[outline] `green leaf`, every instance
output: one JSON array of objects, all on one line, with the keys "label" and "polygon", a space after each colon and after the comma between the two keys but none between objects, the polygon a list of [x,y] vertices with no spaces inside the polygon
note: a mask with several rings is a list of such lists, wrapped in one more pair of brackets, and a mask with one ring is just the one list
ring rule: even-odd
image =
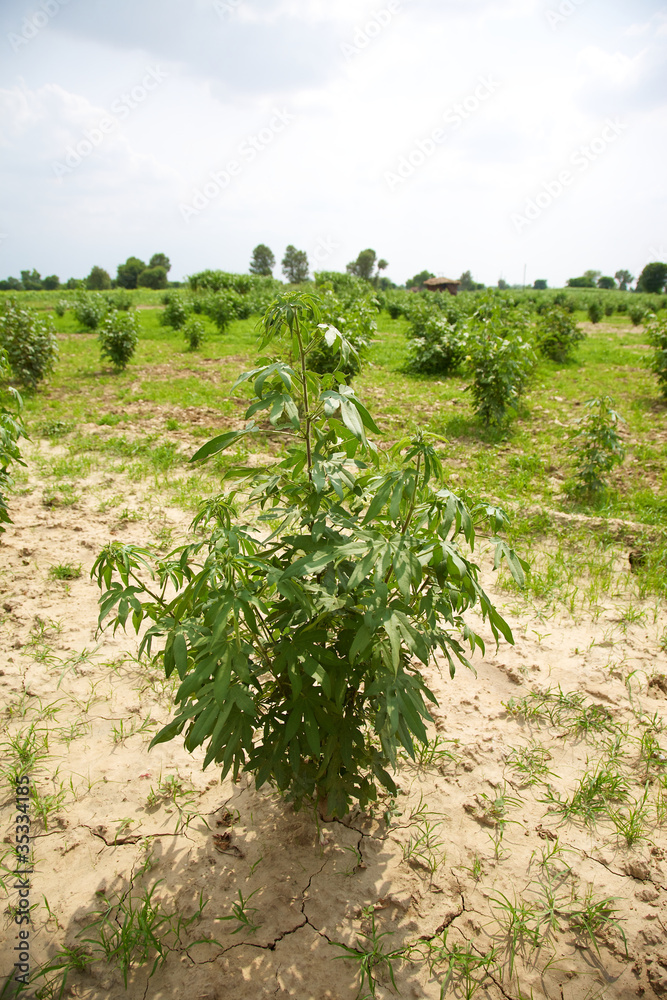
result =
[{"label": "green leaf", "polygon": [[217,453],[231,446],[248,434],[257,433],[256,425],[252,424],[242,430],[236,431],[226,432],[208,441],[190,458],[190,462],[196,462],[208,458]]},{"label": "green leaf", "polygon": [[188,665],[188,657],[186,640],[182,633],[178,633],[174,636],[173,647],[173,653],[175,665],[180,677],[184,678]]}]

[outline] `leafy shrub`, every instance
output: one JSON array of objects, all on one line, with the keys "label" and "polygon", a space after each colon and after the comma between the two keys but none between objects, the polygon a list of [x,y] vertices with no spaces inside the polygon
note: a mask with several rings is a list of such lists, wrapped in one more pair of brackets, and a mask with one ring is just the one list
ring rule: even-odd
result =
[{"label": "leafy shrub", "polygon": [[108,315],[99,330],[98,339],[100,343],[101,359],[108,359],[117,372],[126,368],[129,361],[135,352],[138,341],[138,316],[125,312],[114,311]]},{"label": "leafy shrub", "polygon": [[662,396],[667,399],[667,318],[657,319],[656,315],[651,315],[646,326],[649,341],[654,349],[652,358],[649,363],[652,370],[656,376]]},{"label": "leafy shrub", "polygon": [[622,463],[624,456],[624,449],[617,428],[622,421],[621,417],[612,409],[614,400],[606,395],[587,401],[586,406],[588,413],[578,421],[579,429],[572,437],[570,451],[575,456],[576,481],[570,488],[571,493],[590,499],[594,498],[606,490],[607,484],[604,476],[616,465]]},{"label": "leafy shrub", "polygon": [[[478,608],[497,640],[512,633],[479,584],[477,566],[467,558],[478,527],[492,532],[498,562],[504,557],[519,582],[524,564],[496,535],[506,522],[503,511],[486,503],[467,504],[441,485],[442,470],[436,452],[421,436],[396,444],[392,467],[382,472],[378,452],[366,436],[378,428],[352,389],[307,369],[311,349],[323,335],[321,300],[301,291],[279,295],[263,320],[262,363],[236,381],[255,389],[244,430],[227,432],[202,446],[193,459],[204,460],[259,430],[253,420],[261,412],[289,438],[289,446],[272,469],[238,469],[245,509],[236,514],[234,494],[212,498],[194,521],[207,535],[161,559],[135,547],[112,543],[99,555],[93,570],[103,591],[100,618],[123,628],[128,620],[143,636],[140,649],[180,677],[175,718],[152,740],[155,745],[183,734],[189,751],[206,744],[204,768],[215,761],[225,774],[253,773],[257,788],[270,781],[297,805],[317,797],[332,815],[341,817],[356,800],[362,808],[377,797],[378,785],[397,794],[389,769],[395,767],[399,745],[414,757],[414,741],[427,742],[428,702],[435,701],[414,661],[428,664],[440,648],[453,675],[457,663],[469,666],[465,646],[483,648],[482,640],[466,620],[469,609]],[[265,358],[266,349],[286,335],[295,365]],[[145,583],[149,568],[159,583]],[[347,342],[338,334],[338,346],[344,353]]]},{"label": "leafy shrub", "polygon": [[54,307],[54,311],[58,317],[62,318],[70,307],[70,303],[66,299],[61,299],[57,301]]},{"label": "leafy shrub", "polygon": [[124,288],[118,288],[109,294],[104,295],[109,308],[121,311],[129,311],[133,305],[133,299],[130,291]]},{"label": "leafy shrub", "polygon": [[105,297],[97,293],[90,293],[80,292],[75,299],[74,308],[74,314],[77,321],[83,326],[91,330],[97,329],[107,315],[109,309],[109,305]]},{"label": "leafy shrub", "polygon": [[238,318],[244,307],[242,296],[233,290],[225,290],[206,295],[202,302],[202,310],[215,324],[221,334],[225,333],[231,323]]},{"label": "leafy shrub", "polygon": [[216,292],[224,290],[231,290],[241,294],[247,294],[253,287],[253,277],[249,275],[229,273],[217,270],[206,270],[187,277],[191,288],[196,291],[209,291]]},{"label": "leafy shrub", "polygon": [[18,392],[12,387],[3,387],[3,383],[9,379],[11,375],[7,352],[0,347],[0,534],[6,529],[2,526],[11,522],[6,500],[7,493],[13,484],[9,468],[13,462],[24,465],[18,444],[19,439],[26,434],[20,415],[22,401]]},{"label": "leafy shrub", "polygon": [[628,310],[628,306],[627,302],[624,298],[620,298],[617,304],[616,309],[618,313],[626,313]]},{"label": "leafy shrub", "polygon": [[183,326],[183,333],[188,344],[188,349],[192,351],[197,350],[202,344],[205,338],[205,329],[204,324],[192,315]]},{"label": "leafy shrub", "polygon": [[608,298],[604,304],[604,313],[607,317],[613,315],[616,310],[616,303]]},{"label": "leafy shrub", "polygon": [[6,300],[4,309],[0,314],[0,346],[6,353],[12,376],[29,388],[33,388],[53,370],[58,357],[58,346],[52,318],[39,315],[32,310],[19,307],[16,300],[12,298]]},{"label": "leafy shrub", "polygon": [[323,325],[332,327],[343,336],[350,348],[345,357],[341,357],[341,352],[336,346],[336,336],[320,338],[314,343],[309,352],[308,363],[311,370],[319,374],[334,373],[348,383],[361,370],[361,366],[377,328],[377,304],[374,298],[367,297],[352,301],[345,307],[329,288],[323,291],[320,304]]},{"label": "leafy shrub", "polygon": [[407,333],[409,341],[409,353],[408,370],[422,374],[451,374],[459,365],[464,357],[466,340],[462,333],[443,316],[430,313],[415,316]]},{"label": "leafy shrub", "polygon": [[639,326],[646,315],[646,306],[642,303],[636,303],[638,304],[633,304],[628,307],[628,314],[634,326]]},{"label": "leafy shrub", "polygon": [[579,342],[586,338],[586,334],[578,328],[565,310],[557,306],[552,306],[541,318],[537,325],[536,334],[536,344],[539,351],[545,356],[557,362],[564,362],[570,359],[573,355]]},{"label": "leafy shrub", "polygon": [[178,293],[170,293],[164,297],[165,307],[161,314],[159,319],[161,324],[175,329],[179,329],[183,328],[192,312],[192,302],[184,296]]},{"label": "leafy shrub", "polygon": [[536,362],[535,352],[526,339],[527,327],[525,312],[491,293],[482,300],[478,309],[465,325],[468,372],[471,382],[468,388],[472,395],[474,410],[485,424],[501,424],[507,417],[516,413],[519,399],[527,387]]},{"label": "leafy shrub", "polygon": [[593,324],[599,323],[603,314],[603,308],[601,302],[595,298],[589,304],[587,310],[589,321]]}]

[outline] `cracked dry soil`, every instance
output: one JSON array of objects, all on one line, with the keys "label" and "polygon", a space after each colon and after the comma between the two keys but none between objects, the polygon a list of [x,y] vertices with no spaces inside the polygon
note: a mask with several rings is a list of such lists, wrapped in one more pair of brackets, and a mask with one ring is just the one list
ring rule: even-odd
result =
[{"label": "cracked dry soil", "polygon": [[[0,626],[3,772],[9,767],[16,741],[29,738],[35,753],[29,772],[34,789],[31,960],[33,971],[64,946],[81,946],[94,911],[122,923],[119,901],[139,900],[151,887],[160,912],[189,920],[204,901],[203,913],[177,936],[162,925],[167,958],[152,971],[156,952],[130,954],[126,987],[120,962],[99,960],[98,944],[85,943],[91,962],[84,971],[70,973],[64,995],[115,1000],[145,998],[351,1000],[360,992],[358,968],[333,941],[357,949],[375,929],[386,952],[411,946],[393,967],[398,995],[405,998],[466,996],[466,977],[452,955],[495,956],[475,972],[480,996],[561,1000],[667,996],[667,847],[663,761],[667,740],[660,727],[667,719],[667,659],[659,641],[666,624],[664,608],[646,604],[644,617],[629,624],[615,599],[596,621],[564,614],[542,621],[536,608],[508,606],[505,595],[494,593],[515,633],[516,647],[488,645],[486,658],[476,658],[476,677],[460,669],[453,682],[439,663],[425,673],[437,699],[431,761],[404,762],[397,776],[401,794],[369,815],[354,812],[343,821],[326,822],[307,812],[296,813],[269,789],[255,790],[249,779],[222,782],[176,742],[146,751],[152,732],[169,718],[170,685],[136,659],[136,640],[129,635],[96,634],[98,590],[87,576],[96,554],[111,536],[142,544],[151,540],[146,522],[114,524],[113,515],[99,513],[100,484],[91,482],[80,501],[67,509],[45,509],[38,489],[23,499],[1,545]],[[554,802],[571,799],[586,775],[614,767],[625,781],[623,796],[599,809],[593,823],[565,818]],[[602,727],[583,732],[566,713],[531,719],[502,705],[560,688],[580,697]],[[6,878],[0,946],[3,982],[13,962],[15,890]],[[645,795],[641,838],[630,847],[617,830],[611,813],[627,811]],[[14,802],[6,777],[2,787],[3,853],[14,843]],[[525,747],[548,771],[531,785],[516,764]],[[607,901],[592,934],[575,917],[586,901]],[[83,575],[69,582],[49,580],[48,568],[61,562],[82,563]],[[386,964],[371,966],[377,997],[395,996]],[[186,533],[189,517],[173,507],[162,512],[175,535]],[[642,762],[640,741],[649,728],[662,749]],[[249,922],[231,919],[241,892]],[[136,487],[117,478],[108,488],[131,493]],[[523,904],[532,915],[522,929],[515,916]]]}]

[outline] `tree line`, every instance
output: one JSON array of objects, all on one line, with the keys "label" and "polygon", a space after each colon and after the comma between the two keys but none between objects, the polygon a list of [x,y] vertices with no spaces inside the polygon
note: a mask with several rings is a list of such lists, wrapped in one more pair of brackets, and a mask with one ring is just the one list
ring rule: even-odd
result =
[{"label": "tree line", "polygon": [[135,256],[128,258],[125,263],[118,265],[115,279],[101,266],[93,266],[87,277],[83,279],[71,278],[62,283],[56,274],[43,277],[36,269],[20,271],[21,278],[10,277],[0,281],[0,290],[11,291],[30,291],[86,288],[95,291],[107,290],[116,287],[131,289],[142,287],[154,289],[162,289],[168,286],[167,275],[172,266],[169,259],[164,253],[155,253],[147,264]]}]

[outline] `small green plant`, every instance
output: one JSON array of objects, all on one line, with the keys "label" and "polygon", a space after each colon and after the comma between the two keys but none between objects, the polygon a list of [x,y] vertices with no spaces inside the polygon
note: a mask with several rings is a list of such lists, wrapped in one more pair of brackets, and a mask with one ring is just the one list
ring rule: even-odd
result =
[{"label": "small green plant", "polygon": [[105,297],[100,294],[96,293],[79,292],[74,302],[74,315],[78,323],[87,329],[94,330],[98,328],[109,312],[109,305]]},{"label": "small green plant", "polygon": [[542,314],[538,322],[536,332],[536,344],[540,353],[554,361],[562,363],[571,359],[579,342],[585,339],[586,335],[576,324],[566,310],[557,306],[553,307]]},{"label": "small green plant", "polygon": [[169,326],[175,329],[183,329],[192,313],[192,305],[191,301],[181,294],[174,292],[169,292],[165,297],[165,307],[160,316],[160,321],[162,325]]},{"label": "small green plant", "polygon": [[589,499],[599,497],[607,488],[606,474],[623,461],[625,452],[618,430],[623,420],[613,408],[613,399],[606,395],[589,400],[586,404],[587,413],[579,422],[579,430],[572,436],[570,448],[575,460],[576,480],[571,489],[574,495]]},{"label": "small green plant", "polygon": [[[414,662],[429,663],[436,649],[442,650],[453,676],[457,662],[469,667],[464,642],[472,652],[484,644],[463,616],[477,605],[496,639],[513,641],[510,630],[479,584],[477,568],[462,551],[474,546],[477,525],[491,532],[498,566],[504,558],[520,583],[525,565],[497,534],[507,521],[502,510],[486,502],[467,503],[442,486],[438,453],[422,435],[397,443],[385,471],[366,433],[378,428],[354,391],[330,374],[321,376],[307,368],[310,350],[323,336],[318,298],[306,292],[290,292],[278,297],[265,315],[262,349],[285,337],[296,364],[268,359],[236,381],[255,388],[244,430],[223,433],[199,449],[192,461],[204,460],[258,431],[253,418],[263,412],[288,442],[284,456],[270,469],[236,468],[227,475],[240,478],[247,507],[238,519],[234,493],[212,498],[194,521],[201,537],[157,561],[148,550],[114,543],[99,555],[92,572],[103,589],[100,621],[111,615],[115,628],[151,622],[141,642],[141,652],[153,653],[169,678],[175,670],[180,679],[176,717],[152,740],[158,744],[184,733],[188,750],[207,744],[204,767],[213,762],[237,776],[242,768],[254,775],[258,787],[270,780],[298,806],[304,799],[325,799],[327,812],[341,817],[355,800],[363,807],[376,798],[378,783],[394,796],[398,792],[388,769],[396,766],[399,745],[414,758],[414,741],[428,742],[426,702],[434,700]],[[342,361],[350,352],[340,333],[337,343]]]},{"label": "small green plant", "polygon": [[602,304],[599,300],[594,299],[589,304],[587,310],[589,321],[593,324],[598,324],[604,314],[604,310]]},{"label": "small green plant", "polygon": [[62,318],[70,307],[69,301],[64,299],[59,299],[56,303],[54,307],[54,311],[58,317]]},{"label": "small green plant", "polygon": [[466,356],[467,371],[470,379],[468,389],[472,395],[474,411],[485,424],[501,425],[511,416],[516,414],[519,401],[527,387],[535,366],[536,358],[532,347],[521,335],[519,331],[526,333],[525,317],[517,311],[508,309],[502,302],[492,298],[478,309],[467,323]]},{"label": "small green plant", "polygon": [[656,377],[661,395],[667,400],[667,318],[658,319],[652,314],[646,328],[649,342],[653,348],[653,353],[649,365]]},{"label": "small green plant", "polygon": [[645,304],[640,303],[633,304],[628,307],[627,312],[632,322],[633,326],[639,326],[642,322],[647,312]]},{"label": "small green plant", "polygon": [[[12,378],[17,380],[29,389],[33,389],[53,371],[59,354],[57,340],[51,317],[40,316],[34,311],[20,307],[15,299],[9,298],[4,301],[4,308],[0,309],[0,350],[4,351]],[[0,372],[0,380],[5,380],[7,374]]]},{"label": "small green plant", "polygon": [[243,296],[231,288],[207,294],[200,303],[202,311],[214,322],[218,329],[219,333],[224,334],[235,319],[240,318],[247,314]]},{"label": "small green plant", "polygon": [[436,824],[425,821],[418,825],[416,833],[410,835],[407,843],[403,845],[403,859],[413,866],[424,868],[432,875],[445,860],[444,841],[438,838]]},{"label": "small green plant", "polygon": [[205,338],[205,328],[203,323],[195,317],[191,316],[185,323],[182,328],[184,336],[188,344],[188,350],[194,351],[201,347]]},{"label": "small green plant", "polygon": [[537,743],[533,743],[527,746],[511,749],[507,757],[507,765],[515,771],[525,785],[531,785],[545,781],[547,777],[552,776],[553,772],[549,769],[548,762],[553,758],[547,748]]},{"label": "small green plant", "polygon": [[343,949],[347,954],[335,956],[340,959],[356,962],[358,966],[360,977],[359,996],[367,979],[372,998],[376,996],[376,978],[378,970],[387,971],[395,991],[394,963],[405,959],[405,949],[399,948],[386,951],[383,939],[394,935],[392,931],[379,932],[376,926],[375,915],[371,910],[370,917],[371,922],[369,933],[359,932],[356,948],[334,941],[330,943],[334,946]]},{"label": "small green plant", "polygon": [[102,908],[93,913],[77,936],[81,938],[83,943],[93,946],[88,962],[103,961],[121,970],[126,991],[129,972],[137,965],[145,966],[154,954],[154,960],[147,977],[152,977],[159,965],[164,964],[170,952],[182,946],[181,935],[195,922],[199,920],[206,904],[200,894],[198,907],[190,918],[183,918],[178,912],[169,913],[164,910],[160,901],[154,897],[159,881],[138,896],[129,892],[112,899],[104,899]]},{"label": "small green plant", "polygon": [[244,897],[240,889],[238,891],[238,900],[232,904],[232,913],[224,917],[216,918],[222,921],[236,921],[238,925],[231,933],[236,934],[246,929],[250,933],[255,933],[259,928],[262,925],[254,922],[254,915],[257,911],[257,907],[248,907],[248,903],[259,890],[259,888],[253,891],[248,897]]},{"label": "small green plant", "polygon": [[624,942],[627,956],[627,939],[617,917],[618,908],[613,905],[616,901],[616,897],[595,898],[593,886],[589,885],[586,890],[584,900],[575,899],[567,914],[568,921],[575,932],[592,944],[599,956],[598,936],[609,928],[614,927],[618,930]]},{"label": "small green plant", "polygon": [[440,988],[440,1000],[448,996],[449,986],[453,988],[455,996],[460,996],[468,1000],[472,1000],[478,992],[491,978],[490,970],[496,963],[497,948],[493,947],[486,953],[480,953],[471,942],[462,943],[458,942],[448,943],[450,928],[445,928],[439,937],[435,937],[415,946],[414,950],[424,957],[424,950],[430,973],[438,977]]},{"label": "small green plant", "polygon": [[138,343],[138,321],[136,315],[125,312],[114,311],[105,319],[100,328],[98,335],[100,347],[101,358],[109,360],[116,372],[124,370],[135,351]]},{"label": "small green plant", "polygon": [[80,578],[82,574],[82,568],[81,564],[76,565],[69,563],[52,565],[49,570],[49,578],[53,580],[72,580]]}]

